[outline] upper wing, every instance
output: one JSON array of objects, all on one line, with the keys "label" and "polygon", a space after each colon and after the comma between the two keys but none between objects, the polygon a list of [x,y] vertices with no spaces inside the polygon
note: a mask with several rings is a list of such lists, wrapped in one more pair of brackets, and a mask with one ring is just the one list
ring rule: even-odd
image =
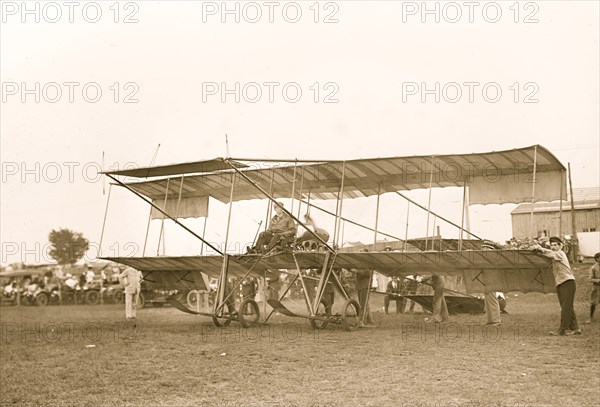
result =
[{"label": "upper wing", "polygon": [[280,162],[276,165],[249,160],[247,164],[240,163],[243,159],[217,159],[192,163],[106,172],[109,175],[120,175],[139,178],[156,177],[168,177],[146,181],[125,183],[133,190],[153,200],[164,200],[166,194],[171,198],[177,198],[181,190],[181,198],[212,197],[223,202],[229,202],[232,184],[235,183],[232,200],[264,199],[265,195],[257,187],[269,192],[275,198],[291,198],[293,190],[297,199],[301,193],[300,188],[292,188],[293,184],[302,185],[302,193],[309,191],[313,199],[336,199],[343,179],[343,198],[356,198],[391,192],[432,187],[444,187],[469,185],[470,203],[516,203],[530,201],[533,178],[534,162],[536,171],[536,200],[549,201],[560,199],[559,192],[564,181],[562,174],[565,168],[548,150],[541,146],[533,146],[523,148],[496,152],[451,155],[394,157],[340,161],[298,162]]}]

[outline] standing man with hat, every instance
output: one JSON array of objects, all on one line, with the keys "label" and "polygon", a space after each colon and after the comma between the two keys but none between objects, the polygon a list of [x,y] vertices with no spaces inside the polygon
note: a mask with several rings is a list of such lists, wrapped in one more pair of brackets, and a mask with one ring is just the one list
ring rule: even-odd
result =
[{"label": "standing man with hat", "polygon": [[393,276],[391,281],[387,284],[386,291],[386,295],[384,298],[384,310],[387,315],[390,301],[395,301],[396,305],[396,313],[403,313],[405,308],[405,298],[400,295],[404,293],[405,285],[401,282],[397,276]]},{"label": "standing man with hat", "polygon": [[124,287],[125,297],[125,310],[127,319],[136,319],[136,309],[139,302],[139,296],[141,289],[141,281],[143,277],[141,272],[131,267],[127,267],[124,271],[120,273],[118,277],[120,284]]},{"label": "standing man with hat", "polygon": [[563,241],[558,237],[554,236],[549,239],[551,249],[546,249],[538,244],[534,244],[534,250],[543,254],[543,255],[552,259],[552,268],[556,285],[557,293],[561,308],[561,319],[560,328],[556,331],[549,332],[552,335],[577,335],[581,334],[581,330],[578,325],[577,319],[574,310],[574,300],[576,289],[576,285],[575,278],[571,269],[567,256],[563,251]]}]

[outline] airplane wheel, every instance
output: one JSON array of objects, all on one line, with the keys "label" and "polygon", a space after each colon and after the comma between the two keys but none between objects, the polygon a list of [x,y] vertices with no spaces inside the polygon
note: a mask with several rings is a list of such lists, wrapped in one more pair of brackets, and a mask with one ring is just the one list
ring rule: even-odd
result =
[{"label": "airplane wheel", "polygon": [[[224,318],[214,315],[212,316],[213,324],[217,327],[226,327],[231,323],[232,319],[230,318]],[[230,310],[229,312],[231,313],[232,311]]]},{"label": "airplane wheel", "polygon": [[213,323],[216,327],[226,327],[231,323],[231,319],[225,318],[220,318],[216,316],[214,316],[212,317]]},{"label": "airplane wheel", "polygon": [[[331,316],[331,308],[326,300],[322,299],[315,314],[320,317],[327,317]],[[313,329],[324,329],[329,323],[329,321],[312,320],[311,318],[310,324]]]},{"label": "airplane wheel", "polygon": [[360,323],[360,307],[357,301],[352,299],[348,299],[345,303],[342,310],[342,325],[345,330],[350,331],[355,330],[359,327]]},{"label": "airplane wheel", "polygon": [[247,328],[255,325],[259,321],[260,315],[259,307],[257,303],[253,300],[248,298],[242,301],[239,308],[238,315],[239,321],[243,328]]}]

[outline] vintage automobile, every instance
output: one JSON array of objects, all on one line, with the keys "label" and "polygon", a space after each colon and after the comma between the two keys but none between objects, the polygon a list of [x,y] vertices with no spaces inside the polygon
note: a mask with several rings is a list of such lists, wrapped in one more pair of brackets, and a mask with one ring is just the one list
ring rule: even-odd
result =
[{"label": "vintage automobile", "polygon": [[46,270],[30,269],[23,270],[7,271],[0,274],[0,278],[2,281],[2,303],[14,305],[21,304],[44,306],[58,301],[58,287],[50,283]]},{"label": "vintage automobile", "polygon": [[[150,304],[155,307],[163,307],[167,302],[167,298],[174,296],[179,299],[186,300],[189,290],[169,290],[149,289],[144,281],[142,281],[138,307],[142,308]],[[124,287],[119,284],[113,284],[107,288],[106,297],[107,298],[114,303],[119,304],[125,301]]]}]

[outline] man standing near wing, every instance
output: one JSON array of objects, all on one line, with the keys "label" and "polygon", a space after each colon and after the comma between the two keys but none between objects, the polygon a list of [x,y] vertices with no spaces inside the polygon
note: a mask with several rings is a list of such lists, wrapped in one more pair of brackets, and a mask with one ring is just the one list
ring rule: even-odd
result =
[{"label": "man standing near wing", "polygon": [[543,255],[552,259],[552,266],[556,287],[558,297],[561,309],[561,313],[560,326],[558,330],[550,332],[551,335],[559,336],[575,334],[579,336],[582,332],[578,325],[578,322],[574,310],[574,301],[576,289],[576,282],[567,257],[563,250],[563,241],[558,237],[552,237],[549,239],[551,249],[544,248],[538,244],[534,244],[534,250],[543,254]]}]

